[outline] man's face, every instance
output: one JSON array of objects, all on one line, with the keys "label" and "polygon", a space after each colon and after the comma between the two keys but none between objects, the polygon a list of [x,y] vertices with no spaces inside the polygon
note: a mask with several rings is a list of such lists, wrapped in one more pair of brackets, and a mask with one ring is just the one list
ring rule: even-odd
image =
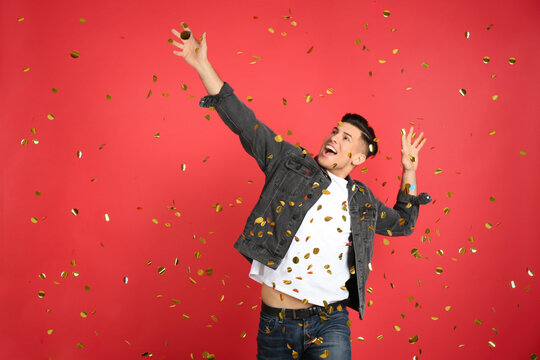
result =
[{"label": "man's face", "polygon": [[352,170],[356,166],[362,163],[366,160],[365,149],[367,145],[361,136],[361,131],[354,125],[347,123],[339,123],[324,140],[317,158],[317,162],[323,167],[333,174],[340,177],[345,178]]}]

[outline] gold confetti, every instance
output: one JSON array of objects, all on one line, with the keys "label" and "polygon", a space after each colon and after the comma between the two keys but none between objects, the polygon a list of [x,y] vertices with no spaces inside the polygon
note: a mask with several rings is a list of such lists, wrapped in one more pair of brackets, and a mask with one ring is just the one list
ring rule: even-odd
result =
[{"label": "gold confetti", "polygon": [[499,98],[499,95],[496,94],[492,96],[492,100],[495,101]]},{"label": "gold confetti", "polygon": [[84,344],[83,344],[79,342],[78,344],[77,342],[77,347],[81,349],[84,348]]},{"label": "gold confetti", "polygon": [[416,335],[414,335],[410,338],[409,339],[409,343],[413,344],[417,342],[418,340],[418,335],[414,334]]},{"label": "gold confetti", "polygon": [[283,141],[283,136],[281,135],[276,135],[274,139],[277,143],[278,141],[278,143]]},{"label": "gold confetti", "polygon": [[494,131],[490,131],[489,134],[489,135],[493,135],[497,132],[493,130]]},{"label": "gold confetti", "polygon": [[87,313],[83,311],[80,313],[80,315],[82,318],[86,318],[87,317]]},{"label": "gold confetti", "polygon": [[450,212],[450,209],[447,207],[445,207],[443,211],[446,215],[447,214]]},{"label": "gold confetti", "polygon": [[490,57],[486,56],[484,57],[483,58],[483,62],[486,64],[490,62]]},{"label": "gold confetti", "polygon": [[443,268],[441,267],[436,267],[435,271],[436,271],[437,274],[441,274],[443,272]]},{"label": "gold confetti", "polygon": [[393,54],[397,54],[399,51],[399,49],[393,49],[392,52]]},{"label": "gold confetti", "polygon": [[127,284],[128,282],[128,277],[126,276],[122,278],[124,279],[123,280],[124,284]]},{"label": "gold confetti", "polygon": [[38,292],[38,297],[40,298],[44,298],[45,296],[45,292],[41,290],[39,291]]},{"label": "gold confetti", "polygon": [[512,65],[515,64],[516,60],[516,58],[512,57],[508,59],[509,63],[510,64]]},{"label": "gold confetti", "polygon": [[422,65],[424,68],[429,68],[429,63],[425,62],[423,62]]},{"label": "gold confetti", "polygon": [[223,208],[222,207],[219,203],[215,205],[215,211],[217,212],[221,212]]},{"label": "gold confetti", "polygon": [[333,219],[331,218],[333,217],[328,216],[327,216],[323,219],[327,222]]},{"label": "gold confetti", "polygon": [[313,99],[311,95],[309,94],[307,94],[306,99],[306,103],[311,103]]},{"label": "gold confetti", "polygon": [[322,358],[326,358],[330,355],[330,351],[328,350],[324,350],[324,352],[319,356]]},{"label": "gold confetti", "polygon": [[158,274],[162,275],[162,273],[163,275],[166,269],[165,267],[160,266],[157,271],[158,271]]},{"label": "gold confetti", "polygon": [[435,174],[441,174],[442,172],[443,171],[439,168],[435,170]]},{"label": "gold confetti", "polygon": [[75,208],[74,208],[70,211],[74,214],[73,215],[77,216],[79,212],[79,210]]},{"label": "gold confetti", "polygon": [[528,268],[527,269],[527,274],[532,277],[533,275],[534,277],[534,274],[532,270]]},{"label": "gold confetti", "polygon": [[53,334],[54,330],[52,329],[48,329],[47,332],[48,336],[49,335]]},{"label": "gold confetti", "polygon": [[77,51],[74,50],[70,52],[70,56],[73,58],[78,58],[80,57],[80,53]]},{"label": "gold confetti", "polygon": [[76,154],[76,155],[80,160],[82,157],[82,151],[77,151]]},{"label": "gold confetti", "polygon": [[110,221],[109,213],[108,215],[107,213],[104,215],[105,221],[109,222],[107,221]]},{"label": "gold confetti", "polygon": [[400,326],[396,325],[394,325],[394,329],[397,331],[400,331],[401,330]]},{"label": "gold confetti", "polygon": [[383,12],[383,16],[385,17],[389,17],[390,15],[390,11],[388,10],[384,10]]},{"label": "gold confetti", "polygon": [[464,89],[460,89],[459,92],[462,96],[465,96],[466,94],[466,90]]},{"label": "gold confetti", "polygon": [[510,281],[510,285],[512,288],[516,288],[516,286],[515,281],[511,280],[513,281]]},{"label": "gold confetti", "polygon": [[181,32],[180,37],[183,40],[188,40],[190,38],[191,34],[191,32],[185,30]]},{"label": "gold confetti", "polygon": [[488,341],[489,346],[493,348],[497,347],[496,346],[496,344],[492,341]]},{"label": "gold confetti", "polygon": [[470,32],[465,32],[465,36],[467,40],[468,39],[470,38]]},{"label": "gold confetti", "polygon": [[490,222],[486,222],[485,226],[487,229],[491,229],[492,228],[492,224]]},{"label": "gold confetti", "polygon": [[527,155],[526,154],[526,152],[522,150],[521,152],[520,150],[520,155],[523,156]]},{"label": "gold confetti", "polygon": [[38,222],[38,218],[37,217],[33,217],[29,220],[33,223],[37,223]]}]

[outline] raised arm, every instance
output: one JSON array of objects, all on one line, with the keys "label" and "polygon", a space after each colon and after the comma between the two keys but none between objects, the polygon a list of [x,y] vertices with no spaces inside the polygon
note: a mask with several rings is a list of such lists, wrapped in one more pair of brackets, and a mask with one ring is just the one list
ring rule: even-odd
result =
[{"label": "raised arm", "polygon": [[233,132],[239,136],[242,145],[248,154],[255,158],[260,168],[267,174],[272,171],[279,158],[297,147],[285,141],[262,122],[257,119],[253,111],[235,95],[233,90],[228,83],[222,81],[208,60],[207,53],[206,32],[202,36],[200,42],[196,40],[190,29],[182,23],[183,30],[181,33],[175,29],[171,30],[180,42],[173,40],[173,45],[182,51],[174,50],[174,54],[183,57],[187,63],[197,71],[209,95],[202,98],[199,105],[206,108],[213,107],[219,115],[222,120]]},{"label": "raised arm", "polygon": [[411,127],[408,134],[403,129],[401,138],[402,148],[401,148],[403,171],[401,181],[401,185],[395,205],[391,208],[377,200],[378,217],[377,220],[376,232],[383,235],[394,236],[410,235],[413,231],[419,214],[419,206],[433,201],[427,193],[422,193],[417,196],[417,187],[416,172],[418,168],[418,153],[425,143],[425,138],[423,138],[423,132],[413,141],[412,137],[414,129]]},{"label": "raised arm", "polygon": [[173,40],[173,45],[180,49],[181,51],[175,50],[173,53],[184,58],[187,63],[195,69],[198,73],[209,95],[217,95],[222,87],[224,83],[213,68],[208,59],[207,52],[206,31],[201,37],[202,39],[199,43],[185,23],[181,23],[184,30],[180,33],[175,29],[170,30],[181,42]]},{"label": "raised arm", "polygon": [[420,150],[424,145],[426,140],[423,136],[423,132],[413,141],[412,137],[414,128],[412,126],[407,135],[403,129],[401,138],[402,148],[401,147],[403,171],[401,185],[401,190],[406,193],[412,195],[417,195],[417,188],[416,173],[418,166],[418,155]]}]

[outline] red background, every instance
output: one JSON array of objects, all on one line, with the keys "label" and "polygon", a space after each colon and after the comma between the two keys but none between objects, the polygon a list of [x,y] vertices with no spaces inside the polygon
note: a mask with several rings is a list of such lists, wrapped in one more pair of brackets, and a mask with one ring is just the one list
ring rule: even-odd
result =
[{"label": "red background", "polygon": [[[197,35],[208,32],[209,58],[220,75],[249,105],[260,118],[288,140],[316,152],[323,138],[345,112],[357,112],[369,118],[380,140],[380,154],[351,175],[366,183],[384,201],[392,204],[400,182],[399,131],[413,123],[418,131],[425,131],[427,142],[420,155],[419,190],[432,194],[433,203],[422,207],[415,234],[406,238],[376,237],[368,307],[363,322],[351,311],[353,358],[419,359],[528,359],[539,353],[539,249],[537,223],[539,144],[539,6],[537,1],[343,1],[201,1],[11,1],[0,2],[2,199],[0,265],[0,349],[3,359],[137,359],[148,352],[158,359],[200,359],[213,353],[217,359],[254,359],[259,307],[259,285],[248,278],[249,263],[232,248],[264,182],[262,174],[215,112],[197,107],[205,91],[196,73],[172,52],[170,29],[185,21]],[[415,247],[421,256],[410,255]]]}]

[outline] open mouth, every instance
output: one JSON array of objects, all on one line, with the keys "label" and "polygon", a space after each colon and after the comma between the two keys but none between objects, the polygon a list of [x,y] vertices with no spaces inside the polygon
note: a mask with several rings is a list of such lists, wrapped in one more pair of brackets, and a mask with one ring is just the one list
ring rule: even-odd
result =
[{"label": "open mouth", "polygon": [[323,151],[323,155],[328,156],[332,156],[337,155],[337,150],[332,145],[328,144],[327,144],[324,149]]}]

